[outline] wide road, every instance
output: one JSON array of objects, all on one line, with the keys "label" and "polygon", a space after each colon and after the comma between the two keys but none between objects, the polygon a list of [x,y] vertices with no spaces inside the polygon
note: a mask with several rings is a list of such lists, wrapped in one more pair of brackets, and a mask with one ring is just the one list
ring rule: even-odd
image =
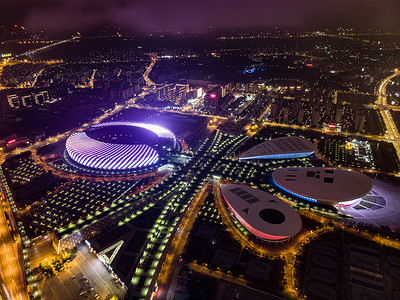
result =
[{"label": "wide road", "polygon": [[[0,180],[0,191],[2,203],[0,206],[0,260],[1,287],[2,295],[5,299],[29,299],[27,293],[23,275],[24,271],[19,260],[21,248],[21,240],[19,235],[12,236],[10,229],[12,227],[17,227],[13,220],[10,226],[5,214],[10,215],[12,220],[14,219],[11,215],[12,213],[7,201],[7,191]],[[15,237],[16,241],[13,241]]]},{"label": "wide road", "polygon": [[[170,110],[162,108],[145,105],[140,105],[133,103],[129,103],[129,107],[133,107],[141,109],[155,110],[160,111],[170,111],[177,114],[196,116],[206,117],[207,118],[224,121],[229,120],[235,120],[231,118],[223,116],[207,114],[191,111],[182,111]],[[320,128],[307,127],[302,125],[288,124],[266,121],[264,122],[260,122],[260,127],[275,127],[288,128],[298,130],[310,131],[314,132],[318,132],[322,134],[326,132],[324,129]],[[366,134],[341,131],[339,132],[330,132],[329,135],[346,136],[356,136],[366,138],[371,140],[380,141],[391,141],[387,136]],[[250,119],[249,122],[253,122]]]},{"label": "wide road", "polygon": [[146,69],[143,75],[144,79],[146,83],[149,87],[154,86],[155,84],[149,77],[149,75],[157,60],[156,56],[151,56],[151,62],[150,64]]},{"label": "wide road", "polygon": [[392,143],[396,151],[398,157],[400,160],[400,137],[399,132],[394,122],[390,111],[387,107],[387,89],[389,84],[393,79],[395,77],[399,75],[400,73],[397,69],[395,72],[381,81],[377,89],[377,105],[381,106],[381,109],[379,111],[387,131],[386,136]]},{"label": "wide road", "polygon": [[182,253],[198,213],[208,194],[209,187],[207,183],[191,202],[189,207],[185,211],[180,218],[178,230],[174,233],[166,255],[162,264],[162,267],[157,278],[159,290],[158,297],[160,299],[173,299],[174,290],[168,288],[173,279],[172,277],[177,266],[178,258]]},{"label": "wide road", "polygon": [[43,51],[55,46],[65,43],[73,41],[78,38],[79,38],[77,35],[76,37],[72,37],[72,38],[59,41],[45,46],[31,50],[29,50],[23,53],[16,55],[15,56],[15,57],[28,56],[36,54],[39,52]]}]

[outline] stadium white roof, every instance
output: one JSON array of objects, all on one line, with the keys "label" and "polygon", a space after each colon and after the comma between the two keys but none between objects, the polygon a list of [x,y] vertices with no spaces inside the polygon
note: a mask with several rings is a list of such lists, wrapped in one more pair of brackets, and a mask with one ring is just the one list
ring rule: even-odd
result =
[{"label": "stadium white roof", "polygon": [[157,151],[148,145],[142,144],[135,144],[131,145],[127,144],[117,144],[101,142],[91,138],[84,132],[77,132],[69,137],[66,142],[66,149],[69,156],[76,162],[87,167],[91,168],[109,170],[125,170],[144,167],[154,164],[159,160],[159,155]]},{"label": "stadium white roof", "polygon": [[[85,132],[77,132],[69,137],[66,142],[66,149],[69,156],[76,162],[89,168],[107,170],[126,170],[142,168],[153,165],[159,161],[159,152],[152,147],[144,143],[136,144],[113,143],[97,140],[91,137]],[[177,142],[174,134],[169,130],[163,127],[156,125],[144,123],[130,122],[106,122],[91,126],[91,128],[114,128],[120,126],[125,126],[140,127],[155,133],[158,137],[165,138],[172,140],[175,146]]]},{"label": "stadium white roof", "polygon": [[372,188],[372,183],[369,177],[361,173],[354,171],[345,169],[316,167],[318,168],[284,168],[275,170],[272,174],[272,179],[277,186],[289,193],[309,201],[332,205],[360,198],[366,195]]},{"label": "stadium white roof", "polygon": [[310,155],[314,153],[315,147],[313,143],[303,138],[295,136],[289,136],[287,137],[282,137],[263,142],[251,148],[242,154],[239,158],[240,160],[249,159],[275,159],[290,158],[305,157]]},{"label": "stadium white roof", "polygon": [[222,194],[226,202],[237,219],[251,232],[259,238],[270,240],[278,240],[290,238],[300,231],[302,224],[300,216],[292,207],[273,195],[264,191],[244,185],[234,184],[221,184],[220,187]]}]

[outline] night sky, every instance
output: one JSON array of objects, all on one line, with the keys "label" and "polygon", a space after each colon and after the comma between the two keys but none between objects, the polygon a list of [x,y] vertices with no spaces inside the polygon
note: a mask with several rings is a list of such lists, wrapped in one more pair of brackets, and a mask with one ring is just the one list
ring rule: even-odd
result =
[{"label": "night sky", "polygon": [[136,0],[0,0],[0,25],[20,24],[30,29],[61,30],[72,30],[103,25],[115,25],[134,30],[141,30],[149,32],[154,30],[167,29],[186,31],[204,31],[211,26],[215,28],[242,28],[259,27],[269,28],[273,26],[277,26],[289,29],[313,29],[336,28],[340,26],[354,27],[358,29],[366,29],[370,28],[396,30],[400,29],[400,0],[278,0],[274,1],[268,0],[203,0],[199,1],[183,0],[156,0],[152,1]]}]

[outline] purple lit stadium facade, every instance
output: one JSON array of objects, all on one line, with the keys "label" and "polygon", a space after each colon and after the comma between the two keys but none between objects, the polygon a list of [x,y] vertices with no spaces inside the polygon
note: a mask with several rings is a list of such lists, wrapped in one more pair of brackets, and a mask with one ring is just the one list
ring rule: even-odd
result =
[{"label": "purple lit stadium facade", "polygon": [[154,165],[159,162],[161,153],[165,149],[174,150],[177,145],[177,141],[173,133],[167,129],[157,125],[141,123],[127,122],[107,122],[94,125],[84,132],[79,132],[72,135],[67,139],[66,146],[66,150],[69,157],[76,163],[87,168],[92,169],[112,171],[125,170],[132,170],[144,168]]}]

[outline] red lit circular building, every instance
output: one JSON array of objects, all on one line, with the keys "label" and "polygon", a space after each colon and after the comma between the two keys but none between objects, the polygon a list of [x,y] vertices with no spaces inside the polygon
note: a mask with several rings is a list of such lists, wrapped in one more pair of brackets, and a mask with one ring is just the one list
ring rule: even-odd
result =
[{"label": "red lit circular building", "polygon": [[300,216],[292,207],[276,197],[264,191],[244,185],[234,184],[221,184],[220,187],[221,192],[230,210],[243,226],[247,228],[250,232],[258,238],[271,243],[281,243],[289,240],[300,231],[302,224]]}]

